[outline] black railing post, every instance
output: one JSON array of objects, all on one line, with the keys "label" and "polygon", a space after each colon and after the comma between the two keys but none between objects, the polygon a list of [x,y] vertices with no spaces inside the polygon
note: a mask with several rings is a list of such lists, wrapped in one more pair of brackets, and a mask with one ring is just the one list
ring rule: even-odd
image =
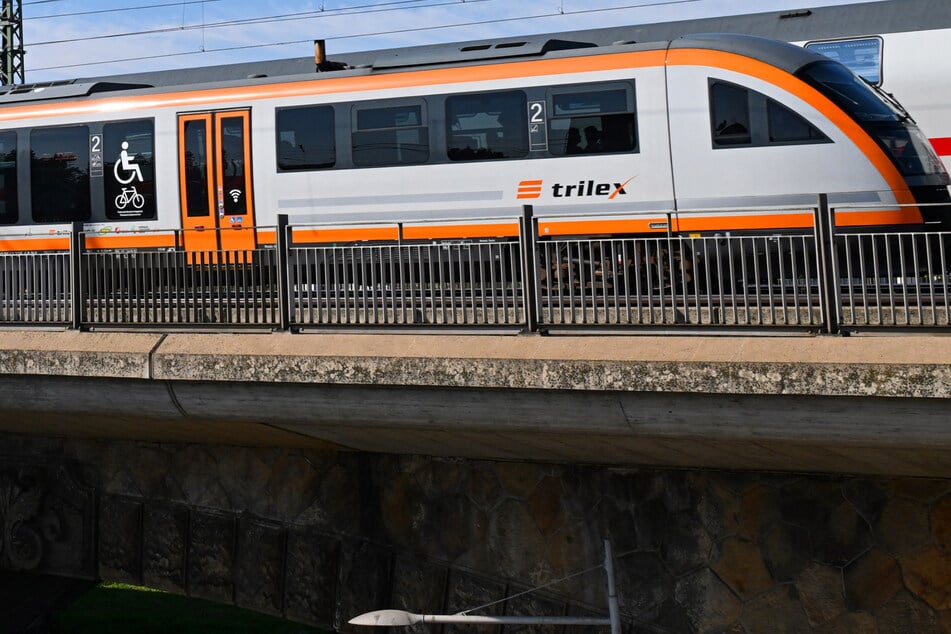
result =
[{"label": "black railing post", "polygon": [[538,321],[539,313],[538,298],[539,294],[538,290],[539,282],[537,272],[537,232],[532,205],[524,205],[519,224],[520,249],[522,254],[521,263],[525,306],[526,332],[538,333],[539,325]]},{"label": "black railing post", "polygon": [[82,328],[82,322],[84,301],[82,283],[82,259],[84,247],[83,222],[74,222],[71,224],[70,237],[69,264],[70,298],[70,328],[78,330]]},{"label": "black railing post", "polygon": [[838,267],[835,244],[835,223],[834,214],[829,206],[827,194],[819,194],[818,203],[815,209],[814,225],[819,271],[820,295],[822,303],[822,312],[821,316],[827,334],[838,334],[840,330],[840,312],[841,308]]},{"label": "black railing post", "polygon": [[288,231],[288,216],[280,213],[277,218],[277,233],[276,238],[278,290],[279,295],[278,299],[280,316],[279,317],[280,322],[279,327],[283,332],[290,328],[290,314],[291,296],[289,262],[289,249],[290,243]]}]

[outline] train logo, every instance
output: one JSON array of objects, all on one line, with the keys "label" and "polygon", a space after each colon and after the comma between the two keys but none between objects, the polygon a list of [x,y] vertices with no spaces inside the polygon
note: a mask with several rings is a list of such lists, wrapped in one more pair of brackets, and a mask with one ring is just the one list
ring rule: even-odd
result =
[{"label": "train logo", "polygon": [[533,199],[541,197],[543,181],[541,180],[524,180],[519,183],[517,197],[519,199]]},{"label": "train logo", "polygon": [[[582,197],[605,197],[609,200],[613,200],[617,197],[628,193],[625,188],[637,177],[633,176],[622,183],[614,182],[600,182],[592,179],[579,181],[573,184],[555,183],[551,186],[551,195],[555,198]],[[544,185],[544,180],[524,180],[519,183],[517,197],[519,199],[533,199],[541,197]]]}]

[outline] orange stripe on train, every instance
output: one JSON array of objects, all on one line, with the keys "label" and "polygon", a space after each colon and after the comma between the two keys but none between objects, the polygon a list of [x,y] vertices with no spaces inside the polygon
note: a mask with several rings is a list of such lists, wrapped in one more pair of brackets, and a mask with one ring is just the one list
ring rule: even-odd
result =
[{"label": "orange stripe on train", "polygon": [[618,70],[641,67],[661,67],[665,64],[666,50],[656,50],[596,55],[574,58],[527,61],[466,67],[462,73],[459,68],[419,70],[380,75],[305,80],[272,84],[173,92],[168,93],[94,99],[65,103],[33,104],[0,109],[0,122],[35,117],[49,117],[161,108],[210,107],[223,102],[244,102],[292,97],[457,84],[548,75],[561,75],[602,70]]},{"label": "orange stripe on train", "polygon": [[68,251],[70,247],[70,241],[68,237],[62,237],[50,238],[45,237],[41,238],[4,238],[0,239],[0,252],[19,252],[42,251]]},{"label": "orange stripe on train", "polygon": [[404,226],[403,235],[404,239],[460,239],[483,238],[518,237],[518,223],[491,223],[489,224],[434,225]]},{"label": "orange stripe on train", "polygon": [[176,246],[175,235],[166,233],[160,234],[87,234],[85,238],[85,247],[91,249],[137,249],[160,248],[171,248]]}]

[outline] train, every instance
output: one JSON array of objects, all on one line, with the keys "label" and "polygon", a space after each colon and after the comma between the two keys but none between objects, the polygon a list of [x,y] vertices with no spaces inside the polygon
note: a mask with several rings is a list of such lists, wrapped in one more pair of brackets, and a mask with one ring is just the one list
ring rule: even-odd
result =
[{"label": "train", "polygon": [[[844,65],[868,52],[836,62],[834,48],[849,40],[812,38],[805,46],[750,34],[706,33],[693,24],[674,38],[643,38],[646,28],[608,29],[327,56],[323,41],[310,58],[2,87],[0,91],[0,251],[63,250],[72,227],[80,222],[89,248],[125,250],[251,250],[276,243],[279,218],[287,217],[295,243],[327,244],[510,239],[518,234],[520,209],[531,205],[540,239],[568,236],[737,235],[812,230],[817,193],[827,195],[837,226],[846,231],[942,230],[951,228],[948,170],[913,116],[951,140],[946,114],[923,107],[921,115]],[[889,35],[872,35],[885,44],[880,73],[890,83]],[[896,8],[918,0],[868,3]],[[686,29],[673,22],[654,29]]]}]

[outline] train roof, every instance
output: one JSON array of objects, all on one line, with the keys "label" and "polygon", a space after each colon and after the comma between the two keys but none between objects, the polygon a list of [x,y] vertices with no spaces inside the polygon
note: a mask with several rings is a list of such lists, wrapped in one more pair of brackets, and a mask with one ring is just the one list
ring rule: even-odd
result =
[{"label": "train roof", "polygon": [[[282,80],[315,74],[319,70],[347,69],[367,73],[426,66],[498,62],[513,58],[590,52],[577,49],[646,43],[677,42],[673,46],[684,46],[688,43],[761,56],[767,51],[762,44],[735,38],[730,44],[720,35],[717,40],[708,35],[681,37],[687,34],[736,33],[790,42],[951,27],[951,13],[948,9],[948,0],[880,0],[856,4],[606,28],[538,35],[388,49],[330,55],[331,62],[322,69],[315,68],[314,57],[307,57],[77,79],[0,88],[0,105],[37,100],[80,98],[104,92],[217,83],[246,83],[250,80]],[[805,59],[793,61],[787,52],[779,53],[773,48],[767,60],[782,68],[799,67]]]}]

